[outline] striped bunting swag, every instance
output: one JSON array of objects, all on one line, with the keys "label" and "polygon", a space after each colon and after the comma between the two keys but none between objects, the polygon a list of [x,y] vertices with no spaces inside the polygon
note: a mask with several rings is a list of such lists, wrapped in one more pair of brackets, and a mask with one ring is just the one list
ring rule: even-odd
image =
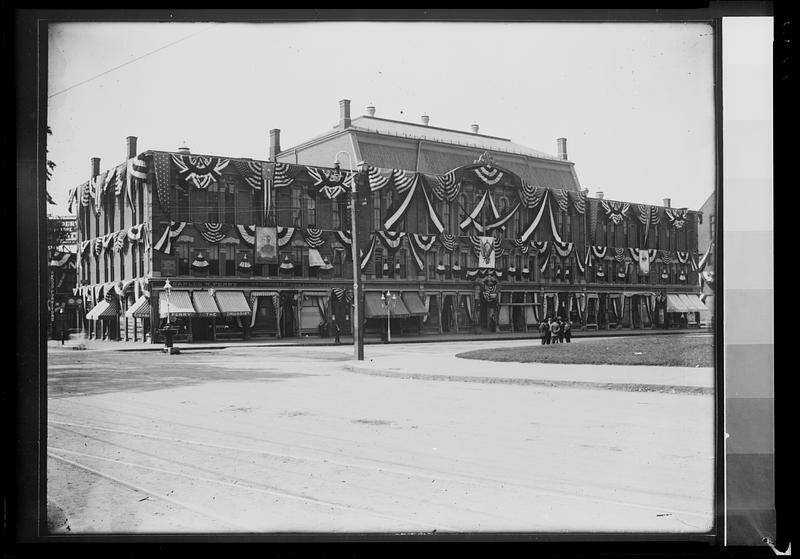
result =
[{"label": "striped bunting swag", "polygon": [[608,219],[612,221],[615,224],[619,224],[624,220],[629,208],[630,204],[621,202],[609,201],[604,199],[600,201],[601,206],[605,212]]},{"label": "striped bunting swag", "polygon": [[105,175],[103,186],[103,190],[104,194],[108,190],[111,185],[111,183],[115,181],[116,172],[117,172],[116,168],[115,168],[108,171]]},{"label": "striped bunting swag", "polygon": [[461,182],[457,180],[455,170],[454,170],[442,175],[435,175],[435,182],[432,187],[433,193],[438,199],[450,202],[454,201],[460,192],[461,188]]},{"label": "striped bunting swag", "polygon": [[77,200],[77,192],[79,187],[69,189],[68,198],[68,213],[72,213],[73,206]]},{"label": "striped bunting swag", "polygon": [[350,246],[352,243],[352,236],[350,231],[334,231],[339,241],[344,245]]},{"label": "striped bunting swag", "polygon": [[114,242],[116,238],[116,233],[110,233],[102,236],[103,242],[103,248],[107,251],[113,248]]},{"label": "striped bunting swag", "polygon": [[[420,256],[417,250],[416,246],[414,242],[409,242],[409,248],[414,261],[418,271],[423,271],[425,267],[424,264],[424,260]],[[413,235],[410,235],[410,238],[413,238]]]},{"label": "striped bunting swag", "polygon": [[522,254],[528,254],[530,246],[529,244],[521,239],[513,239],[512,242],[513,247]]},{"label": "striped bunting swag", "polygon": [[133,198],[131,192],[134,185],[136,182],[140,187],[147,177],[147,169],[143,154],[128,160],[126,172],[126,185],[127,195],[131,207],[134,207]]},{"label": "striped bunting swag", "polygon": [[116,234],[113,249],[114,252],[119,252],[123,250],[126,244],[127,236],[127,230],[121,230]]},{"label": "striped bunting swag", "polygon": [[402,232],[379,231],[377,233],[383,245],[392,253],[398,250],[402,243],[402,239],[407,234]]},{"label": "striped bunting swag", "polygon": [[426,252],[430,251],[434,244],[436,239],[436,235],[414,234],[409,234],[413,244],[422,251]]},{"label": "striped bunting swag", "polygon": [[439,233],[442,233],[444,230],[444,226],[442,223],[440,218],[432,204],[428,195],[426,185],[427,184],[423,179],[423,182],[421,190],[425,199],[428,211],[428,216],[430,221],[434,226]]},{"label": "striped bunting swag", "polygon": [[547,251],[544,259],[540,266],[540,270],[543,274],[545,272],[549,264],[552,255],[552,251]]},{"label": "striped bunting swag", "polygon": [[394,226],[396,222],[404,216],[408,209],[415,192],[419,179],[416,173],[402,171],[394,169],[392,175],[396,192],[401,194],[405,194],[405,198],[394,213],[384,222],[384,229],[389,230]]},{"label": "striped bunting swag", "polygon": [[124,164],[119,166],[115,170],[115,177],[114,192],[116,196],[120,196],[123,192],[126,180],[126,165]]},{"label": "striped bunting swag", "polygon": [[559,208],[562,213],[568,213],[569,205],[569,195],[567,190],[561,189],[554,189],[554,194]]},{"label": "striped bunting swag", "polygon": [[608,251],[608,247],[595,245],[592,245],[591,248],[592,257],[598,259],[604,259]]},{"label": "striped bunting swag", "polygon": [[279,226],[276,228],[277,232],[277,236],[278,246],[282,247],[286,245],[290,242],[295,231],[295,228],[291,227],[283,227]]},{"label": "striped bunting swag", "polygon": [[99,214],[101,208],[102,192],[102,188],[104,181],[104,172],[92,179],[91,183],[91,187],[93,206],[95,214]]},{"label": "striped bunting swag", "polygon": [[521,180],[520,192],[519,193],[522,204],[527,208],[531,209],[537,206],[547,192],[547,189],[541,187],[529,185],[525,180]]},{"label": "striped bunting swag", "polygon": [[506,250],[503,246],[503,240],[500,238],[495,238],[493,242],[495,257],[495,261],[498,262],[500,257],[506,254]]},{"label": "striped bunting swag", "polygon": [[547,203],[549,191],[545,189],[542,189],[544,194],[540,199],[541,205],[539,210],[535,218],[522,234],[520,239],[523,241],[527,241],[528,239],[535,231],[537,229],[543,215],[545,209],[549,207]]},{"label": "striped bunting swag", "polygon": [[377,240],[375,234],[371,234],[370,237],[369,247],[367,250],[366,255],[363,251],[359,250],[361,260],[360,269],[364,270],[369,262],[372,258]]},{"label": "striped bunting swag", "polygon": [[248,185],[255,190],[261,190],[263,182],[263,171],[261,162],[249,160],[250,161],[245,161],[233,160],[232,162],[234,167],[243,178]]},{"label": "striped bunting swag", "polygon": [[585,268],[584,263],[581,258],[577,249],[573,252],[575,259],[578,268],[581,273],[585,273]]},{"label": "striped bunting swag", "polygon": [[553,241],[553,245],[556,251],[560,257],[565,258],[569,256],[572,252],[574,247],[574,242],[561,242]]},{"label": "striped bunting swag", "polygon": [[578,214],[583,215],[585,214],[586,208],[587,192],[583,191],[578,191],[576,192],[570,192],[570,196],[572,200],[574,208]]},{"label": "striped bunting swag", "polygon": [[672,261],[672,255],[670,251],[664,250],[659,251],[659,252],[662,263],[669,265]]},{"label": "striped bunting swag", "polygon": [[253,246],[255,242],[255,225],[236,225],[236,228],[240,236],[245,243],[249,245]]},{"label": "striped bunting swag", "polygon": [[475,220],[482,210],[488,196],[488,190],[486,190],[478,203],[468,215],[464,219],[459,225],[461,230],[465,230],[472,223],[479,232],[483,232],[482,228]]},{"label": "striped bunting swag", "polygon": [[548,250],[549,245],[549,241],[530,241],[530,246],[536,250],[538,254],[542,254]]},{"label": "striped bunting swag", "polygon": [[614,248],[614,258],[617,262],[621,263],[624,262],[625,258],[625,252],[623,248]]},{"label": "striped bunting swag", "polygon": [[711,243],[705,253],[701,258],[697,266],[697,270],[701,272],[704,270],[708,262],[709,257],[712,251],[714,243]]},{"label": "striped bunting swag", "polygon": [[80,247],[80,251],[79,251],[82,257],[87,257],[90,252],[89,248],[90,249],[92,245],[92,241],[90,240],[85,240],[81,242]]},{"label": "striped bunting swag", "polygon": [[133,241],[139,242],[142,238],[142,233],[144,228],[144,224],[140,224],[132,226],[128,230],[128,240]]},{"label": "striped bunting swag", "polygon": [[368,175],[370,190],[374,192],[383,188],[387,185],[393,174],[393,169],[382,169],[373,167],[369,167],[368,171]]},{"label": "striped bunting swag", "polygon": [[179,178],[186,183],[192,183],[198,189],[204,189],[208,187],[212,181],[216,181],[221,177],[222,171],[230,163],[229,159],[202,156],[188,155],[172,154],[172,160],[179,169],[178,174]]},{"label": "striped bunting swag", "polygon": [[454,235],[443,233],[439,234],[439,241],[443,248],[448,252],[453,252],[457,248],[458,244],[458,237]]},{"label": "striped bunting swag", "polygon": [[687,217],[688,209],[680,209],[664,208],[664,211],[670,223],[674,228],[678,229],[682,228],[685,224]]},{"label": "striped bunting swag", "polygon": [[166,254],[171,254],[171,239],[179,237],[187,224],[186,222],[179,222],[171,221],[157,243],[154,246],[155,249],[165,253]]},{"label": "striped bunting swag", "polygon": [[93,251],[96,256],[99,256],[102,251],[103,245],[103,237],[99,237],[94,240]]},{"label": "striped bunting swag", "polygon": [[91,187],[89,182],[85,182],[80,188],[80,193],[81,199],[80,197],[81,206],[85,207],[89,205],[90,195],[90,191]]},{"label": "striped bunting swag", "polygon": [[323,237],[322,230],[314,228],[308,228],[303,231],[304,239],[307,245],[311,248],[317,249],[322,246],[325,242]]},{"label": "striped bunting swag", "polygon": [[280,188],[288,186],[293,183],[294,179],[289,177],[289,164],[275,162],[273,169],[273,188]]},{"label": "striped bunting swag", "polygon": [[205,239],[211,243],[217,243],[225,238],[228,226],[220,223],[203,223],[201,224],[195,224],[195,227]]},{"label": "striped bunting swag", "polygon": [[501,180],[504,175],[504,173],[497,168],[486,165],[474,169],[475,174],[485,183],[491,186],[497,184]]},{"label": "striped bunting swag", "polygon": [[339,302],[344,301],[351,303],[353,302],[353,296],[351,291],[345,289],[337,288],[332,288],[332,297],[334,300]]},{"label": "striped bunting swag", "polygon": [[676,254],[678,262],[682,264],[686,264],[689,260],[689,252],[680,251],[676,251]]},{"label": "striped bunting swag", "polygon": [[639,257],[640,249],[636,248],[628,248],[629,252],[631,256],[634,261],[638,261]]}]

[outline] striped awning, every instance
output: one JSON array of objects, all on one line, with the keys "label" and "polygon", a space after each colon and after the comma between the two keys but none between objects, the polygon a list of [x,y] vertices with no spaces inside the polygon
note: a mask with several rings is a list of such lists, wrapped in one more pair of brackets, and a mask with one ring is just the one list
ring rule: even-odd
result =
[{"label": "striped awning", "polygon": [[695,294],[679,294],[681,300],[685,305],[690,312],[708,312],[709,310],[705,304],[701,300],[699,296]]},{"label": "striped awning", "polygon": [[87,314],[87,318],[91,320],[117,318],[118,314],[118,308],[116,303],[112,298],[112,303],[104,300],[99,303]]},{"label": "striped awning", "polygon": [[367,292],[365,295],[365,318],[386,318],[389,312],[391,312],[391,317],[400,318],[405,318],[411,316],[411,314],[403,302],[402,298],[399,295],[391,305],[391,309],[387,309],[383,304],[380,292]]},{"label": "striped awning", "polygon": [[125,314],[126,317],[131,318],[150,318],[151,309],[150,300],[147,296],[142,295],[129,307]]},{"label": "striped awning", "polygon": [[169,297],[169,304],[166,292],[161,292],[159,296],[159,315],[166,318],[169,313],[170,318],[175,317],[187,317],[196,316],[196,312],[193,305],[188,291],[177,291],[173,290]]},{"label": "striped awning", "polygon": [[242,291],[216,291],[215,296],[220,312],[227,316],[250,316],[251,310],[244,296]]},{"label": "striped awning", "polygon": [[667,294],[667,305],[666,312],[678,312],[682,313],[687,312],[691,312],[682,299],[678,294]]},{"label": "striped awning", "polygon": [[413,316],[424,316],[429,313],[417,292],[403,292],[402,297],[403,301],[409,312]]},{"label": "striped awning", "polygon": [[197,316],[208,317],[220,316],[220,311],[212,295],[207,291],[192,291],[192,299]]},{"label": "striped awning", "polygon": [[255,290],[250,292],[250,298],[263,297],[271,297],[280,294],[276,291],[255,291]]}]

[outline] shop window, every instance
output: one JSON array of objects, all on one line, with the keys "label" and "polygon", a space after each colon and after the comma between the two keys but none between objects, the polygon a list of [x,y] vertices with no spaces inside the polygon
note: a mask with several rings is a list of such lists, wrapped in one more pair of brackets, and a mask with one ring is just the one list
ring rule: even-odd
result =
[{"label": "shop window", "polygon": [[198,223],[204,223],[209,222],[208,215],[208,202],[209,194],[206,189],[198,189],[190,187],[191,206],[192,214],[192,221]]},{"label": "shop window", "polygon": [[308,250],[304,247],[294,247],[294,256],[293,260],[294,266],[293,275],[296,277],[307,277],[308,263]]},{"label": "shop window", "polygon": [[436,279],[436,275],[437,257],[436,251],[432,249],[432,250],[425,254],[424,259],[427,263],[426,265],[428,270],[428,279]]},{"label": "shop window", "polygon": [[176,249],[178,264],[178,275],[186,276],[190,275],[190,271],[189,266],[190,266],[189,253],[189,244],[185,242],[177,243],[177,251]]},{"label": "shop window", "polygon": [[221,264],[222,272],[225,276],[236,276],[236,270],[238,262],[235,259],[235,249],[234,245],[223,245],[220,250],[221,255],[221,259],[224,263]]}]

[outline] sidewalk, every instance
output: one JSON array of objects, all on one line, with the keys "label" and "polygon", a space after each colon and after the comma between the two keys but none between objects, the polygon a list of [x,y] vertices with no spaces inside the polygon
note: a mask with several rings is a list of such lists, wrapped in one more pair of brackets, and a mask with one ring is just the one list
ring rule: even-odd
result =
[{"label": "sidewalk", "polygon": [[[300,337],[276,339],[272,338],[251,340],[228,340],[220,342],[176,342],[175,346],[184,351],[249,347],[333,346],[336,346],[332,338],[321,338],[317,336]],[[469,333],[455,334],[451,333],[393,336],[392,344],[504,340],[539,340],[539,332],[517,333],[503,332],[477,334]],[[86,350],[101,351],[161,351],[163,343],[153,344],[149,342],[117,341],[81,339],[79,335],[74,334],[62,346],[60,340],[48,340],[47,345],[48,351],[71,351],[81,344]],[[651,335],[710,334],[711,330],[707,328],[691,328],[689,329],[657,329],[581,330],[573,331],[573,339],[592,337],[613,337]],[[365,345],[386,345],[378,337],[370,336],[365,339]],[[353,346],[352,336],[341,336],[341,346]]]}]

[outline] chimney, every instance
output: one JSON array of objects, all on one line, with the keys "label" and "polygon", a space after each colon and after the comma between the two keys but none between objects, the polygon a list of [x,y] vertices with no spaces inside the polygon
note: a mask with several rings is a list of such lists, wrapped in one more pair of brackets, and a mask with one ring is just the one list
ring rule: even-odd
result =
[{"label": "chimney", "polygon": [[270,134],[269,155],[269,159],[275,162],[277,154],[281,152],[280,141],[280,129],[271,129],[269,133]]},{"label": "chimney", "polygon": [[178,152],[182,154],[188,155],[192,152],[190,152],[190,148],[187,146],[185,140],[182,145],[178,148]]},{"label": "chimney", "polygon": [[349,128],[351,124],[350,113],[350,99],[343,99],[339,101],[340,109],[340,117],[339,126],[343,129]]},{"label": "chimney", "polygon": [[429,124],[430,117],[427,115],[422,115],[421,117],[421,121],[423,125],[428,126]]},{"label": "chimney", "polygon": [[665,198],[664,197],[663,202],[664,207],[670,208],[671,206],[671,199],[669,198]]},{"label": "chimney", "polygon": [[477,124],[473,124],[472,123],[471,128],[472,133],[477,134],[479,130],[479,125]]},{"label": "chimney", "polygon": [[91,160],[91,174],[90,178],[92,179],[100,174],[100,158],[94,156]]},{"label": "chimney", "polygon": [[128,136],[126,139],[127,155],[126,159],[130,159],[136,157],[137,153],[136,154],[137,148],[137,137],[133,136]]},{"label": "chimney", "polygon": [[374,117],[375,115],[376,108],[373,106],[371,105],[366,108],[366,112],[367,116]]},{"label": "chimney", "polygon": [[604,197],[604,192],[602,191],[597,191],[596,193],[596,197],[599,199],[603,199]]},{"label": "chimney", "polygon": [[566,146],[567,138],[558,138],[557,140],[558,158],[564,160],[568,160],[567,150]]}]

